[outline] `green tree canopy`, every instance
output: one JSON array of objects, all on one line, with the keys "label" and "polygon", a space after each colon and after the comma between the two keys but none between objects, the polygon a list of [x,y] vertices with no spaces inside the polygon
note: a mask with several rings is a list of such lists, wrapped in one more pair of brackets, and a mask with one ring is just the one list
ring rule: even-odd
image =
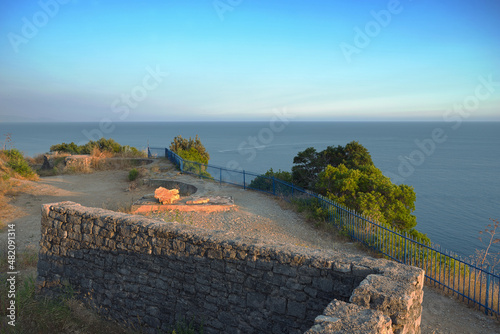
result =
[{"label": "green tree canopy", "polygon": [[197,134],[195,139],[190,138],[186,139],[179,135],[180,136],[175,137],[170,146],[170,150],[174,152],[184,159],[183,171],[193,173],[206,178],[212,178],[212,176],[206,171],[208,162],[210,157]]},{"label": "green tree canopy", "polygon": [[413,187],[404,184],[400,185],[393,184],[389,177],[384,176],[380,170],[376,168],[367,149],[357,142],[353,140],[344,147],[340,145],[336,147],[330,146],[318,153],[312,146],[299,153],[294,159],[294,165],[292,169],[292,177],[295,184],[323,195],[334,201],[358,212],[377,222],[411,233],[411,235],[429,239],[414,229],[417,223],[416,218],[412,213],[415,209],[416,196]]},{"label": "green tree canopy", "polygon": [[195,139],[189,138],[189,140],[184,138],[180,135],[175,137],[170,146],[170,150],[176,153],[183,158],[187,160],[198,162],[205,164],[207,164],[210,158],[210,156],[206,149],[197,135],[196,135]]},{"label": "green tree canopy", "polygon": [[390,178],[384,176],[380,170],[374,166],[362,166],[358,169],[349,169],[343,163],[337,167],[328,165],[324,171],[319,174],[318,181],[316,185],[316,191],[336,202],[356,211],[375,221],[388,224],[399,229],[408,231],[416,226],[416,218],[412,213],[415,209],[415,204],[416,196],[413,187],[405,185],[396,185],[391,182]]},{"label": "green tree canopy", "polygon": [[372,166],[373,164],[370,154],[366,148],[356,141],[352,141],[344,147],[340,145],[336,147],[330,146],[318,153],[315,148],[310,147],[303,151],[298,153],[292,162],[295,164],[292,168],[292,177],[295,184],[308,189],[313,189],[317,181],[318,174],[324,170],[326,166],[330,165],[336,167],[342,164],[351,169],[357,169],[363,166]]}]

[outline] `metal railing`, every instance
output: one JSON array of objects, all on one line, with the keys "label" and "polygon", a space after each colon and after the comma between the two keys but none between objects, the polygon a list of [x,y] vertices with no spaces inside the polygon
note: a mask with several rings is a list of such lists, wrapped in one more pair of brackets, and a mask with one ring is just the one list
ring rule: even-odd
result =
[{"label": "metal railing", "polygon": [[209,164],[204,164],[185,160],[167,148],[148,148],[148,157],[166,157],[184,173],[192,174],[221,183],[225,183],[271,194],[294,202],[321,210],[326,220],[351,238],[363,244],[395,261],[424,269],[427,283],[438,287],[467,303],[477,307],[486,313],[500,316],[500,275],[488,266],[484,266],[471,259],[467,259],[431,243],[410,236],[387,225],[374,222],[370,219],[324,197],[276,178],[241,170],[235,170]]}]

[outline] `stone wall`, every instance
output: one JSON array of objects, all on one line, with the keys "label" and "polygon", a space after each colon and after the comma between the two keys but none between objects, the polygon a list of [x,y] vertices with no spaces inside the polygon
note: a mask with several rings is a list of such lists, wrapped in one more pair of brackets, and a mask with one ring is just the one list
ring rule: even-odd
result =
[{"label": "stone wall", "polygon": [[37,284],[42,293],[57,293],[69,285],[77,291],[77,296],[101,314],[127,326],[142,327],[145,333],[166,331],[179,319],[193,317],[204,324],[205,333],[368,333],[419,333],[424,272],[420,269],[402,265],[390,261],[282,244],[271,244],[261,239],[242,238],[228,232],[208,230],[181,224],[161,221],[94,208],[88,208],[71,202],[43,205]]}]

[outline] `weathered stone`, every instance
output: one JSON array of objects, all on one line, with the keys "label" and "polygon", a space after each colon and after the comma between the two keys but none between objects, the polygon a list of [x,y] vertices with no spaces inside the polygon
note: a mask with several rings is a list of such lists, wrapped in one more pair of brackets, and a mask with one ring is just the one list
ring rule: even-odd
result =
[{"label": "weathered stone", "polygon": [[336,300],[328,305],[323,314],[315,318],[315,325],[305,334],[349,333],[376,334],[392,334],[391,320],[380,311],[373,310]]},{"label": "weathered stone", "polygon": [[[309,329],[308,333],[419,333],[422,297],[423,270],[384,260],[281,244],[273,244],[261,239],[240,238],[234,239],[224,231],[213,231],[93,208],[86,208],[70,202],[43,205],[37,285],[44,293],[56,292],[67,280],[78,293],[77,297],[83,299],[89,294],[92,298],[88,305],[100,313],[121,323],[137,326],[145,333],[167,331],[178,319],[195,317],[204,320],[204,332],[209,333],[302,333]],[[351,299],[352,303],[340,302],[334,298],[345,300]]]},{"label": "weathered stone", "polygon": [[155,191],[154,197],[159,200],[160,203],[165,204],[171,204],[179,200],[180,199],[179,190],[177,189],[172,189],[170,190],[162,187],[158,187]]},{"label": "weathered stone", "polygon": [[209,202],[211,200],[208,198],[199,198],[201,199],[186,201],[187,206],[188,205],[192,205],[205,204]]}]

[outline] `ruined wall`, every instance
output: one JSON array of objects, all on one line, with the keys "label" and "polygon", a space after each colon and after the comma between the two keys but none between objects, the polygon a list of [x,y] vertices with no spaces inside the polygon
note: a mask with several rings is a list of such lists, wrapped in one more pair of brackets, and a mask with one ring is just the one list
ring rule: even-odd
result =
[{"label": "ruined wall", "polygon": [[71,202],[43,205],[37,284],[43,293],[58,292],[68,284],[78,291],[78,296],[101,314],[123,324],[143,327],[146,333],[156,333],[157,329],[165,331],[179,319],[192,317],[204,323],[205,333],[326,333],[340,332],[373,333],[419,333],[423,282],[423,270],[389,261],[281,244],[272,244],[260,239],[241,238],[227,232],[207,230],[176,223],[171,223],[94,208],[88,208]]}]

